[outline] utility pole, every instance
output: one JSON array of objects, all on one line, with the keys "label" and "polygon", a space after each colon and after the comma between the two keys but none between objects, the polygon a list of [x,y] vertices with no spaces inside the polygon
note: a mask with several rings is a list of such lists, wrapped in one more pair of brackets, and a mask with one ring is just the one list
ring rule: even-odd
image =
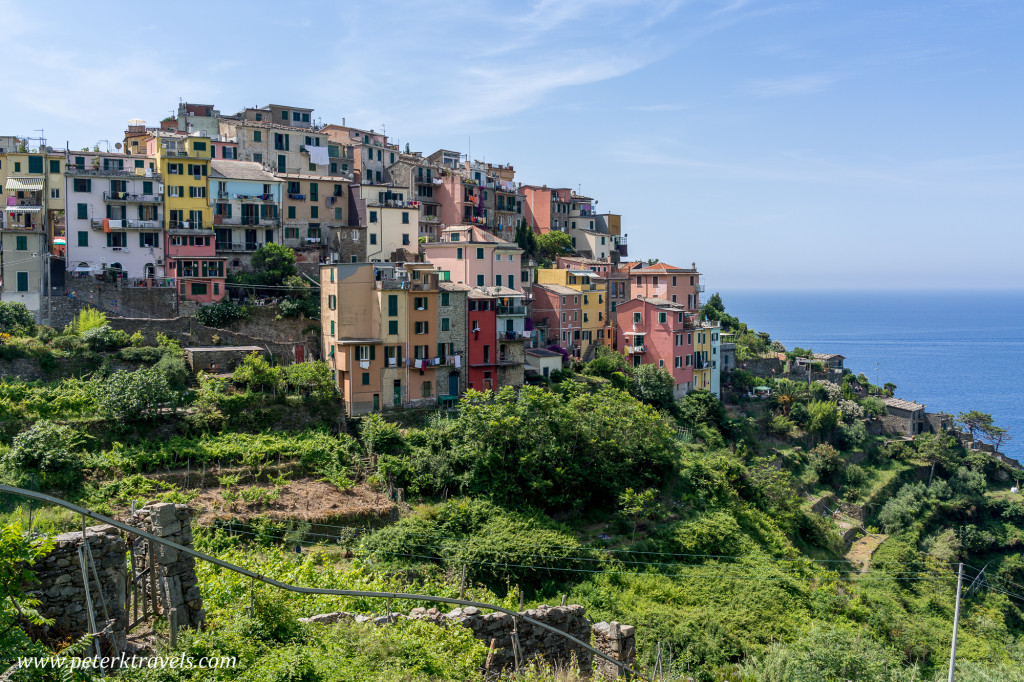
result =
[{"label": "utility pole", "polygon": [[875,389],[876,395],[880,394],[881,389],[879,381],[880,381],[879,376],[879,363],[880,362],[876,361],[876,382]]},{"label": "utility pole", "polygon": [[955,607],[954,624],[951,648],[951,654],[948,675],[948,682],[954,682],[955,659],[956,653],[957,633],[960,608],[961,590],[963,574],[963,563],[960,563],[958,571],[957,590]]}]

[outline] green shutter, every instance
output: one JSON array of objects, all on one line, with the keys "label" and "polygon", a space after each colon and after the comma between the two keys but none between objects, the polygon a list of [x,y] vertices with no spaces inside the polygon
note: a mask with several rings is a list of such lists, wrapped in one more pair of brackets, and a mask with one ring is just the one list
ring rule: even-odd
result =
[{"label": "green shutter", "polygon": [[112,233],[108,232],[106,235],[107,246],[110,247],[113,245],[112,240]]},{"label": "green shutter", "polygon": [[77,206],[77,217],[80,219],[88,219],[88,205],[80,202]]},{"label": "green shutter", "polygon": [[88,231],[78,231],[78,246],[83,247],[88,247]]},{"label": "green shutter", "polygon": [[143,181],[143,195],[153,195],[153,185],[152,181]]},{"label": "green shutter", "polygon": [[139,235],[139,246],[141,247],[145,247],[144,236],[142,232],[140,232]]},{"label": "green shutter", "polygon": [[375,360],[375,346],[371,344],[370,349],[370,359],[371,361]]}]

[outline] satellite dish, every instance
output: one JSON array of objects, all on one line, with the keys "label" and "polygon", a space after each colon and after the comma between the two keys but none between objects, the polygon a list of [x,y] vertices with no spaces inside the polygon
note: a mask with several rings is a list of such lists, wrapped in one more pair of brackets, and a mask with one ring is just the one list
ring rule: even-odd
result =
[{"label": "satellite dish", "polygon": [[122,148],[122,143],[118,142],[119,143],[115,143],[115,148],[119,150]]}]

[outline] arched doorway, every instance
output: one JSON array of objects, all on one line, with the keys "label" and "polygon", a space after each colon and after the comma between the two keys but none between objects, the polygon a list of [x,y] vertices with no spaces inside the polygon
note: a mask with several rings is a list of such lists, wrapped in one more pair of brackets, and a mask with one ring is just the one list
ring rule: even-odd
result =
[{"label": "arched doorway", "polygon": [[155,279],[155,265],[152,263],[147,263],[144,267],[144,279]]}]

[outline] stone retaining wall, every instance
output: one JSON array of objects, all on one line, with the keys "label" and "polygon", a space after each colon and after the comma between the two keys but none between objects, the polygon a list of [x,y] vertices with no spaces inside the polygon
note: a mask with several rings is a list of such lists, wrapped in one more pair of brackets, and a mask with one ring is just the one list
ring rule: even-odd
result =
[{"label": "stone retaining wall", "polygon": [[[52,647],[61,645],[91,632],[85,588],[78,551],[83,545],[83,532],[72,532],[56,536],[53,550],[31,568],[40,582],[31,587],[31,594],[40,600],[39,613],[55,622],[50,626],[26,626],[26,631],[33,637]],[[117,528],[107,525],[86,528],[85,534],[99,580],[98,584],[89,562],[89,555],[85,555],[89,579],[89,588],[97,631],[107,632],[100,640],[101,647],[105,655],[115,655],[114,647],[123,652],[126,639],[127,620],[126,611],[126,545]]]},{"label": "stone retaining wall", "polygon": [[[457,625],[471,629],[474,637],[489,645],[493,639],[495,647],[491,665],[491,671],[514,668],[515,662],[512,641],[513,631],[517,633],[524,662],[534,658],[541,658],[550,663],[578,664],[581,670],[591,670],[596,660],[592,652],[555,633],[505,613],[497,612],[484,614],[476,607],[457,608],[446,613],[434,608],[414,608],[409,614],[391,614],[373,618],[364,615],[345,612],[331,612],[299,620],[306,623],[329,624],[348,620],[359,623],[386,625],[400,618],[433,622],[442,628]],[[586,617],[585,608],[579,605],[555,606],[540,605],[537,609],[526,610],[520,614],[554,627],[592,645],[604,653],[631,666],[635,663],[635,627],[604,622],[593,625]],[[619,667],[596,656],[598,673],[608,679],[616,679]]]}]

